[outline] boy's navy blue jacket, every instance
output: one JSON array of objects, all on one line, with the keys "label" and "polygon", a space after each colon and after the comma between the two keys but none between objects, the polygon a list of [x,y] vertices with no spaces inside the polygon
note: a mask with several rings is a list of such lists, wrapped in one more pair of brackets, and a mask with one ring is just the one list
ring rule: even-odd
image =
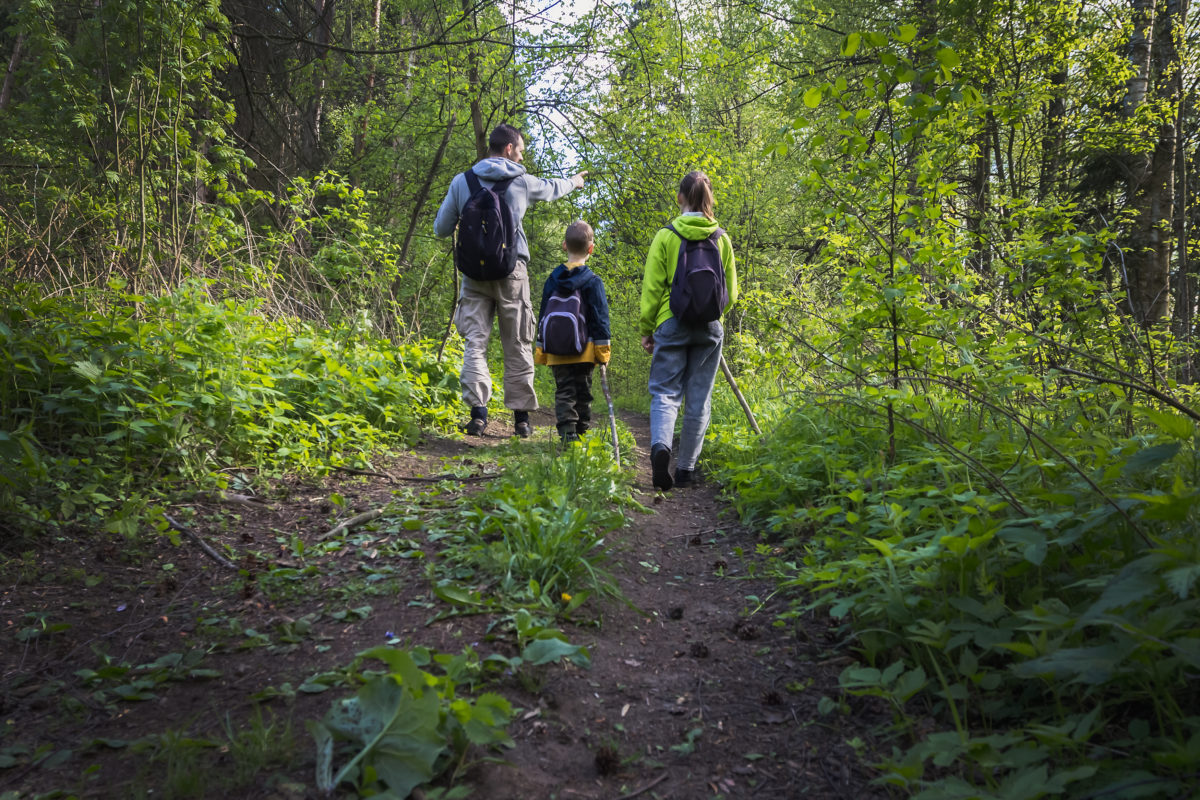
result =
[{"label": "boy's navy blue jacket", "polygon": [[[538,317],[538,339],[535,351],[535,362],[544,365],[587,363],[607,364],[610,358],[610,334],[609,309],[603,282],[586,264],[578,266],[560,264],[545,281]],[[540,331],[546,305],[551,295],[557,291],[564,294],[568,294],[580,289],[588,333],[588,340],[582,353],[575,355],[564,355],[548,354],[543,351]]]}]

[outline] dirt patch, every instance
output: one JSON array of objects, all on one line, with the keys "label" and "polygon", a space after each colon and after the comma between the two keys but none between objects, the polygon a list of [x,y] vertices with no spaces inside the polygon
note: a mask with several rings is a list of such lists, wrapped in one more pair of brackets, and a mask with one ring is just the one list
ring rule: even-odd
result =
[{"label": "dirt patch", "polygon": [[[0,656],[0,766],[0,792],[69,792],[82,796],[313,797],[313,747],[303,721],[321,717],[344,688],[321,689],[322,674],[343,668],[366,647],[390,642],[456,652],[466,643],[488,653],[487,616],[440,619],[424,568],[433,549],[417,539],[401,556],[377,554],[406,533],[361,531],[344,547],[324,550],[324,534],[340,519],[393,501],[417,518],[486,480],[490,447],[509,438],[510,422],[493,420],[484,438],[430,438],[413,450],[376,465],[375,474],[338,473],[321,482],[279,482],[266,503],[198,499],[180,510],[190,528],[243,554],[235,570],[220,567],[185,539],[176,547],[163,537],[133,552],[126,543],[83,531],[46,549],[5,554],[0,612],[5,643]],[[588,623],[563,628],[571,642],[591,648],[592,669],[552,665],[492,686],[521,709],[509,729],[517,746],[501,754],[506,764],[477,764],[466,776],[478,797],[501,800],[553,798],[880,797],[850,742],[872,751],[871,730],[886,719],[883,709],[840,694],[836,677],[849,661],[828,622],[813,617],[778,627],[772,584],[749,576],[759,538],[736,523],[709,482],[661,496],[650,487],[646,418],[625,416],[639,443],[635,484],[649,513],[630,512],[627,527],[608,537],[613,569],[632,607],[610,602]],[[203,741],[205,765],[235,768],[232,742],[263,728],[280,752],[262,756],[253,775],[222,776],[192,789],[170,771],[171,750],[162,735]],[[541,412],[531,447],[553,438],[553,419]],[[450,472],[470,478],[452,493],[435,479]],[[835,698],[852,713],[819,713],[822,696]]]}]

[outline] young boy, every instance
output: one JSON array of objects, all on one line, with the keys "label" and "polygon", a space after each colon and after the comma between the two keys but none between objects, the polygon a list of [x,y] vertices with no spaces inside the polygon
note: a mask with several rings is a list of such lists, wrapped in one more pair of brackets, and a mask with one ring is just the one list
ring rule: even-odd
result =
[{"label": "young boy", "polygon": [[594,248],[594,234],[591,225],[581,220],[569,224],[562,244],[568,259],[553,271],[544,284],[538,320],[535,362],[550,366],[556,383],[555,404],[557,430],[564,444],[575,441],[588,429],[591,418],[591,381],[595,364],[607,364],[610,357],[609,309],[602,280],[585,265]]}]

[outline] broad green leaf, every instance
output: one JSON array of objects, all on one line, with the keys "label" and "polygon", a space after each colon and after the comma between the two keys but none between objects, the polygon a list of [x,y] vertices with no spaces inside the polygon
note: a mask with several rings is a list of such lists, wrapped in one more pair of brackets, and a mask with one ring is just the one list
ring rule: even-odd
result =
[{"label": "broad green leaf", "polygon": [[334,787],[332,770],[333,754],[333,737],[328,728],[319,721],[308,720],[307,727],[316,742],[316,773],[315,777],[318,790],[324,793],[331,793]]},{"label": "broad green leaf", "polygon": [[452,604],[478,605],[483,603],[482,595],[476,591],[472,591],[461,585],[446,581],[442,581],[434,586],[434,592],[436,596],[445,601]]},{"label": "broad green leaf", "polygon": [[[438,694],[431,690],[415,694],[409,687],[399,684],[388,675],[371,677],[355,696],[336,705],[324,718],[323,725],[335,736],[355,742],[360,748],[356,754],[331,780],[334,787],[351,777],[362,763],[370,765],[391,791],[404,798],[417,786],[433,778],[435,762],[448,745],[438,730],[440,715]],[[318,737],[318,744],[323,745],[324,739]]]},{"label": "broad green leaf", "polygon": [[1063,648],[1043,656],[1024,662],[1013,667],[1013,672],[1022,677],[1038,677],[1048,675],[1059,680],[1090,685],[1100,685],[1110,680],[1118,666],[1138,647],[1136,642],[1127,640],[1121,643],[1113,642],[1089,647]]},{"label": "broad green leaf", "polygon": [[557,661],[562,658],[574,659],[586,651],[580,646],[555,638],[547,638],[533,641],[522,651],[521,658],[527,663],[534,666]]},{"label": "broad green leaf", "polygon": [[1185,440],[1191,439],[1195,433],[1195,422],[1190,418],[1180,414],[1144,407],[1139,410],[1160,429],[1169,436],[1176,439]]},{"label": "broad green leaf", "polygon": [[919,33],[919,29],[915,26],[911,24],[903,24],[898,28],[896,36],[897,40],[901,43],[907,44],[913,41]]},{"label": "broad green leaf", "polygon": [[1191,592],[1192,588],[1200,577],[1200,564],[1192,564],[1170,570],[1164,576],[1168,587],[1181,599],[1186,598]]},{"label": "broad green leaf", "polygon": [[857,32],[853,32],[848,34],[843,43],[841,51],[842,56],[847,57],[852,57],[858,51],[861,41],[861,34]]},{"label": "broad green leaf", "polygon": [[1129,458],[1123,468],[1123,474],[1128,478],[1154,469],[1174,457],[1179,451],[1181,446],[1179,442],[1158,445],[1142,449]]},{"label": "broad green leaf", "polygon": [[818,107],[821,101],[823,93],[821,87],[811,87],[804,92],[803,101],[808,108],[814,108]]},{"label": "broad green leaf", "polygon": [[961,65],[961,60],[955,51],[950,48],[942,48],[936,51],[935,56],[939,64],[945,69],[953,69]]},{"label": "broad green leaf", "polygon": [[883,556],[889,558],[893,556],[893,551],[891,546],[887,542],[880,540],[867,537],[866,541],[878,549]]}]

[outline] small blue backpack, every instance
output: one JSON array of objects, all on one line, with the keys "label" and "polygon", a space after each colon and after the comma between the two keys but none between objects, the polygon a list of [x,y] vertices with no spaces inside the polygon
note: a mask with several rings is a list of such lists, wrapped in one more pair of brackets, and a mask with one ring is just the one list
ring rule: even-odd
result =
[{"label": "small blue backpack", "polygon": [[554,293],[547,299],[539,333],[543,351],[548,354],[559,355],[577,355],[583,353],[588,337],[586,321],[581,293],[578,289],[568,294]]}]

